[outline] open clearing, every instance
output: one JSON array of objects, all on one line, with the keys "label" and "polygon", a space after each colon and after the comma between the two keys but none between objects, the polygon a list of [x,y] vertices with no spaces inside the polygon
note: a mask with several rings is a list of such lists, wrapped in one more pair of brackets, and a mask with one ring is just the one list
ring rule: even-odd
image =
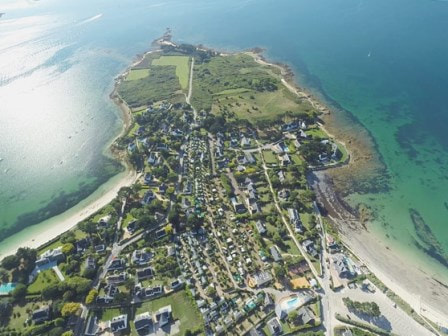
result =
[{"label": "open clearing", "polygon": [[149,69],[131,69],[129,73],[126,78],[126,81],[129,81],[141,79],[147,77],[149,74]]},{"label": "open clearing", "polygon": [[188,88],[189,74],[189,56],[163,56],[159,58],[152,61],[152,65],[167,66],[176,66],[176,75],[178,78],[182,89],[184,90]]}]

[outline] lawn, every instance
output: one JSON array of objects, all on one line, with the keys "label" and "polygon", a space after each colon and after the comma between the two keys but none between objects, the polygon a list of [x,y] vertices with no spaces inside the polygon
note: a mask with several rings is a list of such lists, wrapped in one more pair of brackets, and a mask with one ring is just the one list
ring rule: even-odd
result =
[{"label": "lawn", "polygon": [[188,87],[190,69],[189,62],[189,56],[163,56],[159,58],[152,61],[152,65],[165,66],[175,66],[176,70],[175,72],[181,86],[183,90],[187,89]]},{"label": "lawn", "polygon": [[103,310],[99,316],[99,320],[104,321],[108,321],[112,319],[112,318],[120,315],[123,313],[117,308],[109,308],[111,309],[107,309]]},{"label": "lawn", "polygon": [[25,328],[24,324],[27,318],[28,319],[29,315],[27,311],[32,312],[30,311],[36,310],[40,308],[46,304],[45,302],[31,302],[24,305],[14,305],[13,309],[13,313],[11,314],[11,318],[8,324],[8,328],[14,329],[20,332],[21,331]]},{"label": "lawn", "polygon": [[122,228],[123,229],[127,228],[127,227],[131,221],[135,220],[135,218],[129,213],[127,213],[123,221]]},{"label": "lawn", "polygon": [[126,78],[126,81],[131,81],[141,79],[147,77],[149,74],[149,69],[131,69],[129,73]]},{"label": "lawn", "polygon": [[305,133],[308,135],[313,137],[311,138],[315,138],[328,139],[328,135],[321,129],[317,127],[309,129]]},{"label": "lawn", "polygon": [[184,335],[185,331],[188,329],[196,329],[200,324],[201,326],[203,322],[196,308],[193,308],[191,300],[187,295],[185,291],[180,291],[173,294],[150,301],[145,302],[140,305],[137,309],[135,315],[150,311],[154,313],[159,309],[167,305],[172,305],[173,315],[174,319],[180,319],[180,335]]},{"label": "lawn", "polygon": [[54,269],[49,269],[39,273],[37,277],[34,281],[28,288],[28,293],[39,293],[46,287],[50,284],[57,283],[59,282],[59,278],[58,280],[56,273],[52,270]]},{"label": "lawn", "polygon": [[60,239],[58,239],[56,240],[50,244],[46,246],[45,246],[38,250],[38,255],[39,255],[49,250],[54,249],[58,247],[63,245]]},{"label": "lawn", "polygon": [[277,161],[276,155],[270,150],[266,150],[262,152],[264,153],[263,154],[266,164],[275,164],[279,163]]}]

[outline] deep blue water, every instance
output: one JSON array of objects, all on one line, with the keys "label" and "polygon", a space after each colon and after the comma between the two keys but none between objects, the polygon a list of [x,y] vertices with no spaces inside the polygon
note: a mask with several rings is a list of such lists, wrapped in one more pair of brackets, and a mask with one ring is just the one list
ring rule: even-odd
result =
[{"label": "deep blue water", "polygon": [[[354,195],[353,202],[366,202],[378,211],[377,231],[389,234],[393,239],[420,254],[414,244],[419,240],[409,216],[409,208],[416,209],[428,225],[446,254],[448,250],[448,176],[446,172],[448,144],[447,126],[448,118],[448,2],[424,0],[246,0],[197,0],[183,1],[143,0],[17,1],[3,0],[0,4],[0,12],[6,13],[0,20],[0,159],[0,227],[17,226],[18,217],[33,212],[20,223],[27,225],[37,218],[35,211],[47,207],[37,215],[44,217],[64,210],[92,191],[119,169],[101,155],[107,143],[119,132],[121,125],[119,112],[108,98],[115,76],[129,64],[135,55],[149,49],[150,42],[171,26],[176,41],[195,43],[230,50],[239,50],[257,46],[266,48],[268,57],[289,64],[300,73],[301,84],[320,91],[351,113],[369,130],[388,169],[390,193],[374,195]],[[431,258],[431,263],[446,268]]]}]

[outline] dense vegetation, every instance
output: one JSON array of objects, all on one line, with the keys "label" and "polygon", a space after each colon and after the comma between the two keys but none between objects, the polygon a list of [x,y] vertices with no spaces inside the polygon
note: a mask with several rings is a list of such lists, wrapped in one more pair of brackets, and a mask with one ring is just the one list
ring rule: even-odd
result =
[{"label": "dense vegetation", "polygon": [[371,317],[377,317],[381,316],[381,312],[378,305],[374,302],[362,302],[354,301],[347,297],[346,296],[343,300],[343,301],[346,306],[350,311],[354,311],[358,313],[367,315]]}]

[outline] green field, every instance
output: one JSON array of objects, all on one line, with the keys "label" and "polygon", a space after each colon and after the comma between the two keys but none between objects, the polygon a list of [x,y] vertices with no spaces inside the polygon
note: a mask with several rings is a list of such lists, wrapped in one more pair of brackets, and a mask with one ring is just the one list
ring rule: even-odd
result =
[{"label": "green field", "polygon": [[141,79],[147,77],[149,74],[149,69],[131,69],[129,73],[126,78],[126,81],[131,81]]},{"label": "green field", "polygon": [[188,87],[190,69],[189,60],[189,56],[163,56],[153,60],[151,65],[162,66],[175,66],[176,70],[175,72],[181,86],[183,90],[187,89]]},{"label": "green field", "polygon": [[277,164],[278,162],[275,154],[270,150],[264,150],[263,153],[264,159],[267,165],[268,164]]},{"label": "green field", "polygon": [[311,113],[313,109],[308,102],[304,102],[285,87],[281,82],[281,77],[273,68],[258,64],[252,57],[246,54],[234,54],[236,55],[214,57],[208,62],[195,65],[194,72],[192,105],[198,110],[210,111],[216,115],[224,114],[237,119],[246,119],[252,122],[274,118],[278,115],[288,112],[297,113]]},{"label": "green field", "polygon": [[50,284],[59,283],[59,279],[57,277],[56,273],[51,269],[50,269],[39,273],[37,277],[34,281],[28,288],[28,292],[31,293],[39,293],[46,287]]}]

